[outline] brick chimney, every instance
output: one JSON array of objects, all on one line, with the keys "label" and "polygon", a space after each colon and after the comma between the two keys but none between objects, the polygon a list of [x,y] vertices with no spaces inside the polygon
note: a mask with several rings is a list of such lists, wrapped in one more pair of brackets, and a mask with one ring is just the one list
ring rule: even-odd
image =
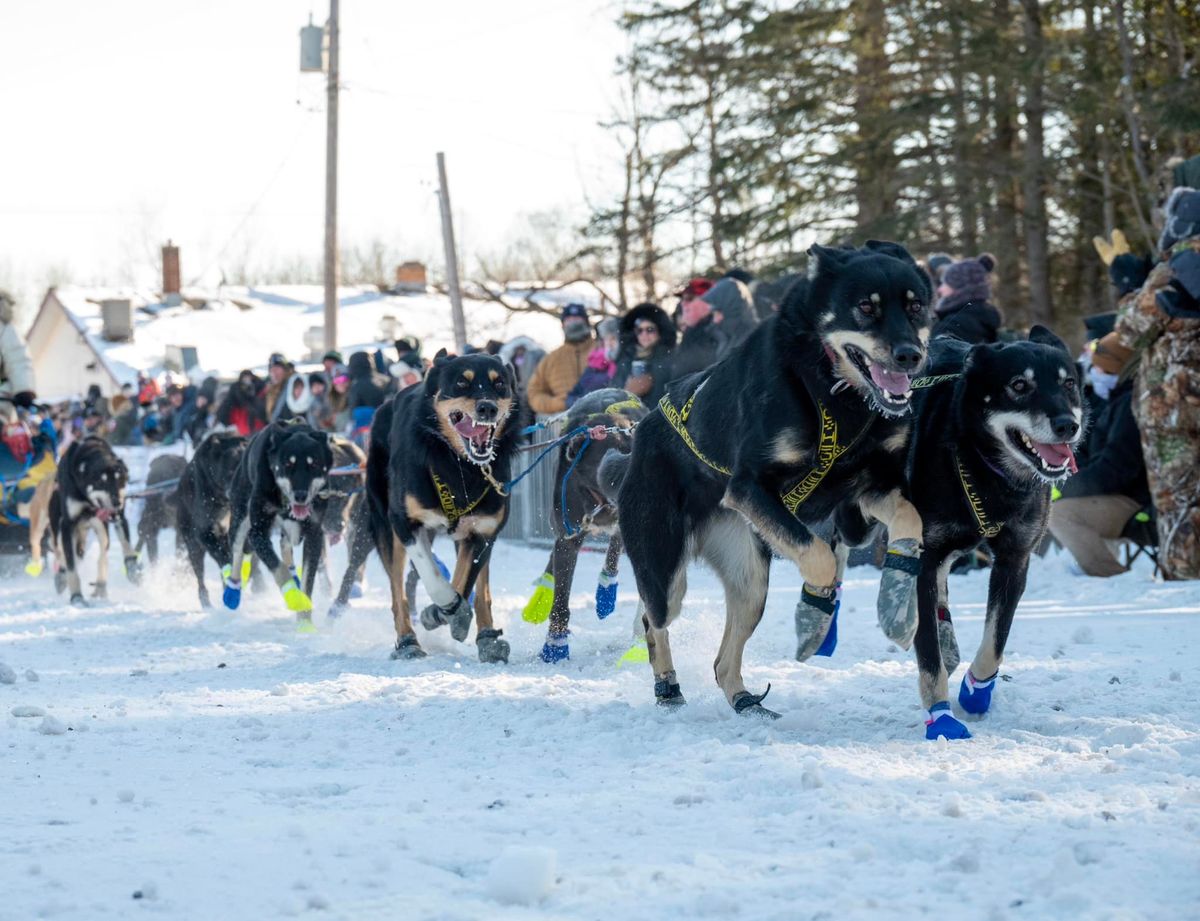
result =
[{"label": "brick chimney", "polygon": [[169,240],[161,249],[162,261],[162,291],[164,302],[179,303],[181,299],[181,276],[179,248]]}]

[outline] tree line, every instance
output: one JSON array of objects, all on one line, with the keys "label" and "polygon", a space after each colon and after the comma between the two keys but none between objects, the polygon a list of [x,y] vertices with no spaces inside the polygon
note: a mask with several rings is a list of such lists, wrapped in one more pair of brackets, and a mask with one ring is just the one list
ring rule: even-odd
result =
[{"label": "tree line", "polygon": [[808,0],[786,3],[769,0],[629,0],[619,17],[630,47],[618,63],[624,98],[609,127],[622,144],[624,183],[593,208],[587,236],[618,285],[622,306],[655,294],[668,273],[747,266],[763,274],[797,269],[807,242],[896,238],[922,253],[941,250],[969,257],[987,250],[997,258],[997,299],[1011,325],[1058,323],[1111,306],[1112,296],[1090,238],[1121,226],[1137,250],[1153,251],[1153,211],[1164,196],[1169,158],[1200,153],[1199,7],[1189,0],[942,0]]}]

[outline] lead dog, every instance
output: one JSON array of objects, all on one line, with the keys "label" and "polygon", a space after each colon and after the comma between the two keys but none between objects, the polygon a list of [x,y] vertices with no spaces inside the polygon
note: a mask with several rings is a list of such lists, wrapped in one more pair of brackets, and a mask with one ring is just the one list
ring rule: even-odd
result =
[{"label": "lead dog", "polygon": [[928,712],[926,737],[969,738],[969,731],[951,712],[947,691],[948,675],[958,664],[958,650],[949,616],[947,573],[957,554],[985,542],[993,555],[983,640],[962,680],[958,700],[964,711],[978,715],[987,712],[1015,611],[1024,590],[1030,554],[1045,535],[1052,486],[1075,471],[1074,447],[1083,435],[1083,414],[1077,368],[1065,344],[1046,328],[1034,326],[1025,342],[970,347],[954,339],[935,339],[931,351],[930,387],[917,391],[917,423],[908,464],[912,497],[924,524],[924,548],[915,600],[919,615],[915,642],[921,699]]},{"label": "lead dog", "polygon": [[[333,460],[329,436],[302,423],[275,422],[253,436],[240,461],[231,487],[231,562],[224,572],[223,602],[228,609],[236,609],[240,603],[242,563],[247,547],[273,575],[289,610],[296,612],[299,631],[312,631],[312,588],[323,547],[322,528],[312,509],[326,485]],[[291,549],[303,542],[304,588],[294,570]],[[284,558],[277,554],[270,540],[275,525],[286,534],[282,546]]]},{"label": "lead dog", "polygon": [[[884,632],[903,646],[910,644],[917,624],[908,609],[920,551],[921,521],[906,495],[903,464],[910,433],[911,376],[922,368],[930,325],[930,283],[905,249],[897,244],[873,241],[857,250],[810,249],[816,260],[815,277],[792,286],[778,316],[761,324],[742,345],[711,369],[672,382],[658,407],[640,424],[618,501],[621,528],[645,610],[644,621],[657,701],[667,706],[683,703],[668,643],[668,628],[681,612],[689,556],[699,555],[715,569],[726,590],[726,626],[714,667],[716,680],[735,712],[778,716],[760,705],[764,695],[747,692],[741,674],[742,652],[764,611],[772,550],[796,564],[805,582],[796,615],[800,659],[831,650],[838,588],[849,545],[867,540],[877,520],[888,527],[890,544],[882,580],[878,613]],[[836,535],[832,546],[809,529],[832,519]]]},{"label": "lead dog", "polygon": [[70,604],[81,606],[85,604],[77,568],[79,559],[84,553],[88,530],[95,531],[100,550],[93,598],[107,598],[109,523],[115,523],[118,539],[122,547],[127,577],[136,585],[140,582],[140,568],[130,538],[130,532],[124,509],[128,472],[126,465],[103,439],[90,436],[70,444],[59,463],[55,489],[50,499],[49,518],[56,562],[55,584],[58,590],[69,589]]},{"label": "lead dog", "polygon": [[[508,496],[503,484],[508,481],[519,430],[520,405],[515,392],[515,374],[495,357],[480,355],[449,357],[438,354],[423,384],[414,385],[384,403],[373,419],[367,465],[367,490],[377,548],[389,574],[397,639],[392,658],[413,658],[425,655],[412,628],[404,568],[409,556],[434,602],[420,613],[422,625],[430,631],[447,624],[455,641],[466,640],[473,612],[467,598],[475,591],[475,613],[478,617],[477,646],[480,662],[507,662],[510,648],[492,622],[488,567],[492,547],[508,516]],[[450,581],[438,571],[431,545],[436,533],[448,533],[457,544],[457,558]]]}]

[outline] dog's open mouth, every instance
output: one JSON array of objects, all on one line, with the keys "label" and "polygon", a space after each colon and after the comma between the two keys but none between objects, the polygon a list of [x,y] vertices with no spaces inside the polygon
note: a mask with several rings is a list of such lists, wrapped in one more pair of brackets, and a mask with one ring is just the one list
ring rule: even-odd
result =
[{"label": "dog's open mouth", "polygon": [[876,402],[883,411],[898,414],[908,410],[912,394],[910,375],[905,373],[888,370],[872,360],[867,354],[857,347],[846,344],[845,349],[846,355],[866,380],[870,381]]},{"label": "dog's open mouth", "polygon": [[290,511],[291,517],[299,521],[304,521],[311,515],[311,505],[292,502]]},{"label": "dog's open mouth", "polygon": [[1058,479],[1078,471],[1076,459],[1072,447],[1069,443],[1044,443],[1035,441],[1024,432],[1010,427],[1006,431],[1010,443],[1017,453],[1026,458],[1038,473],[1048,479]]},{"label": "dog's open mouth", "polygon": [[479,423],[467,413],[456,410],[449,413],[449,422],[462,440],[467,457],[474,463],[481,465],[492,462],[495,455],[495,443],[496,423]]}]

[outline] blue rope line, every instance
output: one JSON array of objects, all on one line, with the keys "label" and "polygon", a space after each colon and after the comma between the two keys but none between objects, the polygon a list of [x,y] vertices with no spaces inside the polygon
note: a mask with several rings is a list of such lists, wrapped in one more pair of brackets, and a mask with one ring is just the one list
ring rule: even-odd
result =
[{"label": "blue rope line", "polygon": [[504,484],[504,491],[507,493],[529,474],[559,445],[577,435],[588,431],[587,426],[580,426],[571,430],[549,443],[546,447],[524,471],[515,478]]},{"label": "blue rope line", "polygon": [[568,482],[576,466],[593,439],[587,435],[578,453],[568,468],[562,480],[560,498],[561,511],[565,533],[569,536],[576,534],[580,529],[572,527],[567,518],[567,508],[566,493]]}]

